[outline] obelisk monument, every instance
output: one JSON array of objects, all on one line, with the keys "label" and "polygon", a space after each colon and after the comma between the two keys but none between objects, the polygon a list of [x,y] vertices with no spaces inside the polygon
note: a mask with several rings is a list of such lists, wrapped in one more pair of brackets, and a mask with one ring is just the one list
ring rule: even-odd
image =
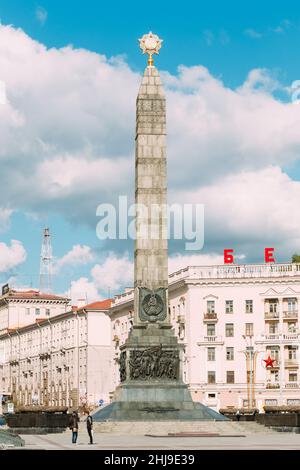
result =
[{"label": "obelisk monument", "polygon": [[139,41],[142,52],[148,54],[148,63],[144,73],[137,98],[136,109],[135,167],[136,237],[134,259],[134,323],[125,344],[121,346],[120,367],[120,384],[115,393],[114,401],[94,415],[95,421],[118,421],[197,420],[224,419],[223,416],[198,403],[194,403],[186,385],[182,380],[181,362],[183,346],[178,343],[170,322],[168,304],[168,252],[167,229],[167,173],[166,150],[166,102],[160,77],[153,61],[153,55],[158,54],[162,42],[157,35],[150,32],[142,37]]}]

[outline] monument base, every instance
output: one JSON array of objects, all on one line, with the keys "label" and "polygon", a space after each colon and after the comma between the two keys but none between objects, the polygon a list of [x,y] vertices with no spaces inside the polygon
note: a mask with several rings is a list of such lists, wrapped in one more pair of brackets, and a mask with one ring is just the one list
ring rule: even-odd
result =
[{"label": "monument base", "polygon": [[99,408],[93,415],[94,422],[109,421],[199,421],[203,420],[226,421],[226,417],[207,407],[198,402],[193,402],[192,398],[187,386],[181,379],[182,374],[180,356],[182,352],[183,345],[179,344],[171,329],[171,325],[149,324],[144,327],[134,325],[126,342],[122,348],[120,363],[121,383],[115,391],[114,401],[104,408]]}]

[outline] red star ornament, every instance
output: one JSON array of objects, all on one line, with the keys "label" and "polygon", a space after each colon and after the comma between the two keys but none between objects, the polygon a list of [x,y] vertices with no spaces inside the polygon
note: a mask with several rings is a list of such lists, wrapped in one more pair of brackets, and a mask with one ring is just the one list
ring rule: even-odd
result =
[{"label": "red star ornament", "polygon": [[265,364],[266,368],[270,367],[271,368],[273,367],[273,363],[277,361],[276,360],[271,358],[270,354],[267,359],[264,359]]}]

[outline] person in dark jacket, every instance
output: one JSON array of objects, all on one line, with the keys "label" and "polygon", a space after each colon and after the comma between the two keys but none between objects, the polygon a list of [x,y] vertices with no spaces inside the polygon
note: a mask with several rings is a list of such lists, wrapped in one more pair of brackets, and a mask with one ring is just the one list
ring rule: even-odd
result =
[{"label": "person in dark jacket", "polygon": [[80,420],[77,412],[75,411],[74,411],[71,416],[69,426],[72,431],[72,443],[75,444],[77,443],[78,432],[79,424],[78,424]]},{"label": "person in dark jacket", "polygon": [[88,413],[87,420],[86,418],[87,431],[89,435],[90,441],[89,445],[90,444],[93,444],[93,420],[92,416]]}]

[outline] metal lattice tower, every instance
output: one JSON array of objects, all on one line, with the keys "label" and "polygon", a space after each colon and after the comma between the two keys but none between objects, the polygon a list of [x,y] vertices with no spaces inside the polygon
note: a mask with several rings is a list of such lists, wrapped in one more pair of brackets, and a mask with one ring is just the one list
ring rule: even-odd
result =
[{"label": "metal lattice tower", "polygon": [[43,231],[42,245],[41,249],[40,264],[40,291],[46,293],[52,293],[52,251],[51,242],[50,229],[46,227]]}]

